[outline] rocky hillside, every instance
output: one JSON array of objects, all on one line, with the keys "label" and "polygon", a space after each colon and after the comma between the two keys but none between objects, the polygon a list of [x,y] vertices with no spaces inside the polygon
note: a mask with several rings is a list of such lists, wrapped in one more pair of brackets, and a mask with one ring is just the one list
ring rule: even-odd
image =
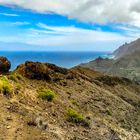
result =
[{"label": "rocky hillside", "polygon": [[88,63],[79,64],[81,65],[79,66],[83,67],[98,71],[104,73],[109,73],[110,68],[112,67],[115,62],[115,60],[114,59],[110,59],[106,58],[105,59],[100,57],[95,60],[91,61]]},{"label": "rocky hillside", "polygon": [[61,68],[51,64],[46,64],[31,62],[26,62],[25,64],[21,65],[13,72],[6,74],[2,74],[0,78],[0,140],[139,140],[140,138],[140,86],[133,82],[127,79],[105,75],[87,68],[77,67],[69,70]]},{"label": "rocky hillside", "polygon": [[127,55],[124,57],[120,58],[114,62],[109,71],[109,73],[110,73],[114,75],[125,77],[126,77],[130,79],[134,80],[140,83],[140,50],[138,51],[137,51],[129,55]]},{"label": "rocky hillside", "polygon": [[129,55],[137,51],[140,51],[140,39],[138,39],[130,43],[126,43],[118,48],[118,49],[113,52],[114,57],[117,59],[123,57],[127,55]]},{"label": "rocky hillside", "polygon": [[115,57],[115,59],[110,59],[106,58],[106,59],[101,58],[97,58],[97,59],[85,64],[81,64],[80,66],[85,67],[99,71],[105,73],[110,74],[116,76],[124,77],[128,78],[132,80],[134,80],[140,83],[140,39],[137,40],[129,44],[126,44],[122,46],[113,53],[113,54]]},{"label": "rocky hillside", "polygon": [[118,59],[114,60],[115,59],[110,59],[106,58],[106,59],[101,58],[97,58],[97,59],[88,63],[82,64],[80,66],[89,68],[94,70],[99,71],[103,73],[110,74],[116,76],[130,78],[128,79],[134,80],[138,82],[140,82],[140,51],[138,51],[131,54],[132,55],[127,55],[124,57],[122,57]]}]

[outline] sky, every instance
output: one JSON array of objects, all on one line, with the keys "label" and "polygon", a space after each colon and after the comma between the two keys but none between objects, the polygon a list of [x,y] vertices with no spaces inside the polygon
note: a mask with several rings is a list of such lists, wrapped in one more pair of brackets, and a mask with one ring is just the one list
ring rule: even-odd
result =
[{"label": "sky", "polygon": [[62,0],[0,0],[0,50],[17,51],[23,50],[44,51],[113,51],[121,45],[126,42],[130,42],[140,37],[140,0],[127,0],[127,2],[122,0]]}]

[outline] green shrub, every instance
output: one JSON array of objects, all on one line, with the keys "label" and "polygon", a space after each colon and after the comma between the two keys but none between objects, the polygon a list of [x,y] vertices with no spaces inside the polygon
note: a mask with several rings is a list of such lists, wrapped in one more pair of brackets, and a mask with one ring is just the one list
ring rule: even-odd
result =
[{"label": "green shrub", "polygon": [[52,91],[49,89],[44,89],[38,92],[39,93],[38,97],[44,100],[51,101],[56,97],[56,94]]},{"label": "green shrub", "polygon": [[0,93],[2,93],[4,95],[9,96],[13,93],[13,89],[11,84],[9,82],[8,78],[4,76],[0,77]]},{"label": "green shrub", "polygon": [[11,87],[12,86],[6,85],[3,86],[3,91],[2,91],[4,95],[9,96],[12,94],[13,90]]},{"label": "green shrub", "polygon": [[4,82],[8,82],[8,78],[5,76],[0,76],[0,81]]},{"label": "green shrub", "polygon": [[67,120],[74,123],[82,123],[84,120],[83,116],[76,111],[71,108],[69,108],[66,110]]},{"label": "green shrub", "polygon": [[9,75],[8,79],[13,81],[16,82],[17,82],[17,78],[13,75]]}]

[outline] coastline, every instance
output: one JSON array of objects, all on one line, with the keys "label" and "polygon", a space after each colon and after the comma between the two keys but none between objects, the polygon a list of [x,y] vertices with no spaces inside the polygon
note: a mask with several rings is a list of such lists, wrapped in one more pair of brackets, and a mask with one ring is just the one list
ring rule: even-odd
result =
[{"label": "coastline", "polygon": [[27,52],[17,51],[10,52],[4,51],[0,51],[0,56],[4,56],[8,58],[11,62],[12,65],[11,70],[13,70],[19,65],[25,63],[25,61],[30,61],[46,63],[51,63],[57,65],[61,67],[67,68],[71,68],[78,65],[82,63],[88,63],[90,61],[94,60],[100,56],[106,55],[109,53],[107,52],[53,52],[41,52],[43,51],[37,52],[31,52],[25,51]]}]

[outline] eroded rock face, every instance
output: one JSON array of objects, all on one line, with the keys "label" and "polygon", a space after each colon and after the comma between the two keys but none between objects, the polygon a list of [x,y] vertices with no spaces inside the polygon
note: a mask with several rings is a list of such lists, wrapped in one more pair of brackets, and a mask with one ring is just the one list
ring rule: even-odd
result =
[{"label": "eroded rock face", "polygon": [[27,61],[25,64],[25,76],[31,79],[43,80],[52,81],[56,81],[64,78],[64,77],[67,73],[68,72],[67,69],[61,68],[55,65],[46,63],[32,62]]},{"label": "eroded rock face", "polygon": [[0,73],[5,73],[9,72],[10,68],[11,68],[11,64],[9,60],[5,57],[0,57]]},{"label": "eroded rock face", "polygon": [[48,74],[48,70],[46,66],[42,64],[37,62],[37,63],[30,62],[26,62],[25,65],[25,72],[26,76],[32,79],[39,79],[37,80],[41,79],[50,80],[50,78]]}]

